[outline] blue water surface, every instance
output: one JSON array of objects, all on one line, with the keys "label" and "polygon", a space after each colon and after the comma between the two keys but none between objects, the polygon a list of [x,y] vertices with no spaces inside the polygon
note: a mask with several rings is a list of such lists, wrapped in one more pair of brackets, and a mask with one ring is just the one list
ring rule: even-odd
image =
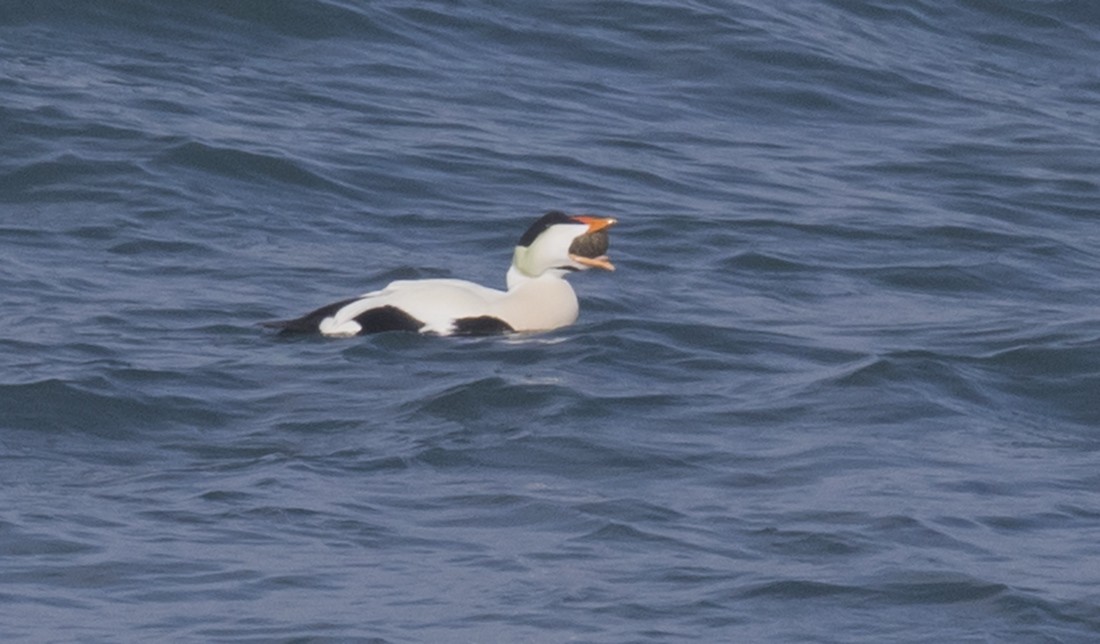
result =
[{"label": "blue water surface", "polygon": [[[1100,628],[1100,3],[1077,1],[490,2],[47,0],[0,4],[0,636],[4,642],[234,641],[515,642],[1095,642]],[[280,338],[257,326],[403,279],[453,276],[501,288],[514,242],[532,220],[551,208],[617,217],[610,250],[617,272],[572,276],[582,304],[578,324],[548,334],[456,340],[395,333],[355,339]]]}]

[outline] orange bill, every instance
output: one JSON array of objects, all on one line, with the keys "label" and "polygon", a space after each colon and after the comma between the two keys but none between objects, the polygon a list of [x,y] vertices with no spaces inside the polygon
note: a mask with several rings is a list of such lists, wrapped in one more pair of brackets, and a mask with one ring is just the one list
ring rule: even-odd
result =
[{"label": "orange bill", "polygon": [[615,268],[611,263],[607,255],[594,258],[589,258],[577,255],[570,255],[570,258],[577,263],[593,268],[598,268],[614,272]]},{"label": "orange bill", "polygon": [[605,218],[589,216],[575,216],[573,219],[588,226],[587,233],[593,233],[607,228],[617,223],[617,220],[613,218]]}]

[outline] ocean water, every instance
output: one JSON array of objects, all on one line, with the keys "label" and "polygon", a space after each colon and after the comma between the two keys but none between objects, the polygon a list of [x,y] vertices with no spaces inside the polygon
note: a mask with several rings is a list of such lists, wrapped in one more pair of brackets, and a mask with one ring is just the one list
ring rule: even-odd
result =
[{"label": "ocean water", "polygon": [[[1008,1],[466,2],[47,0],[0,3],[0,640],[7,642],[1100,642],[1100,4],[1083,0]],[[534,217],[551,208],[613,216],[612,273],[573,275],[582,313],[575,326],[535,336],[461,339],[392,334],[353,339],[279,338],[257,326],[405,278],[452,276],[500,287],[515,241]]]}]

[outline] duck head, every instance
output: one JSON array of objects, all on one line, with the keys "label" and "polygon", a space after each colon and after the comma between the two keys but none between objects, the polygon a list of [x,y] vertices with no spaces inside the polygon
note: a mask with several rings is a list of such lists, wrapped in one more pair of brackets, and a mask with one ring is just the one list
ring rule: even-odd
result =
[{"label": "duck head", "polygon": [[557,211],[551,211],[532,224],[519,240],[514,252],[512,267],[509,272],[509,287],[515,280],[535,278],[549,272],[561,274],[597,268],[610,271],[615,270],[606,254],[609,245],[607,229],[616,223],[615,219],[581,215],[573,216]]}]

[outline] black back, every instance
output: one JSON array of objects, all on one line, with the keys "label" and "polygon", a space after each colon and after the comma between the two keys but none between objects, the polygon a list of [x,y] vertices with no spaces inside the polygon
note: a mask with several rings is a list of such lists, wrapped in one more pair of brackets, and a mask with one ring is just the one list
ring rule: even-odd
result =
[{"label": "black back", "polygon": [[454,320],[454,327],[453,334],[461,336],[473,336],[496,335],[515,332],[509,324],[502,320],[492,316],[486,315],[484,316],[462,318]]},{"label": "black back", "polygon": [[370,309],[353,319],[362,326],[359,335],[391,331],[418,331],[425,324],[404,311],[394,306],[387,305],[381,307]]},{"label": "black back", "polygon": [[324,319],[333,315],[340,309],[349,304],[358,300],[360,298],[351,298],[324,306],[296,319],[263,323],[263,326],[280,330],[280,334],[315,333],[319,332],[319,325]]},{"label": "black back", "polygon": [[[388,305],[367,310],[353,319],[361,326],[360,335],[390,331],[418,331],[424,324],[400,309]],[[325,319],[334,315],[342,308],[361,299],[351,298],[321,307],[301,317],[292,320],[263,323],[266,327],[279,329],[280,334],[318,333],[320,323]]]}]

